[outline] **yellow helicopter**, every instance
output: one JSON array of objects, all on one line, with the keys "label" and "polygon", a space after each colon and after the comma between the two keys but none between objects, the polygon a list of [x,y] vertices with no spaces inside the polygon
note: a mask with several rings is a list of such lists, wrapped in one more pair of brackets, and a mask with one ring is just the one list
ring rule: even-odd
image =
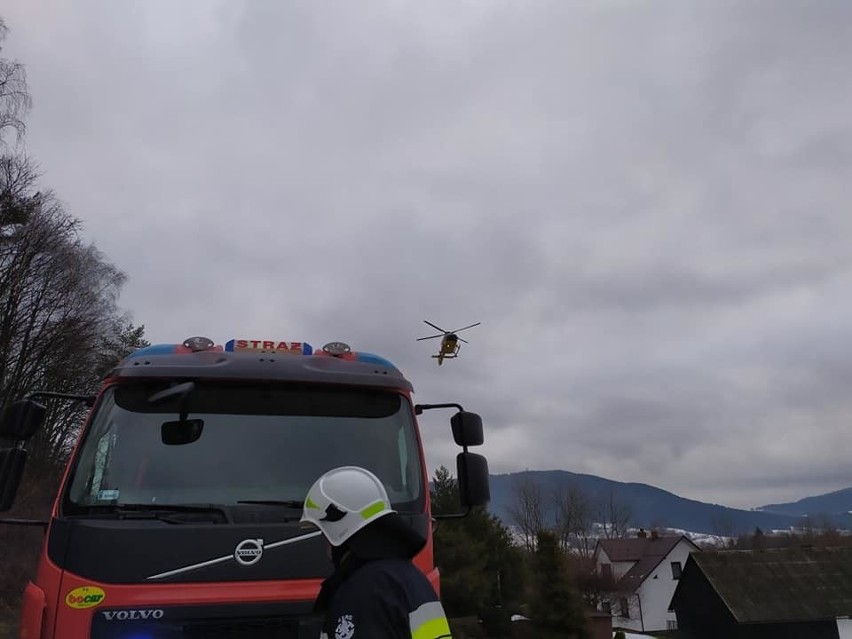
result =
[{"label": "yellow helicopter", "polygon": [[420,341],[442,337],[438,354],[431,357],[438,359],[438,366],[442,365],[444,359],[457,358],[461,346],[459,342],[469,343],[465,340],[457,336],[457,333],[479,325],[481,321],[462,328],[451,331],[447,331],[424,319],[424,323],[439,331],[440,334],[419,338],[415,341]]}]

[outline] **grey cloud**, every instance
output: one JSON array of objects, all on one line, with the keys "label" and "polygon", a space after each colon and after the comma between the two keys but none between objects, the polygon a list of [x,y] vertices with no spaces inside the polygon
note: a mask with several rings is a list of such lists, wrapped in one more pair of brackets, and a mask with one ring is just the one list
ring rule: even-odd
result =
[{"label": "grey cloud", "polygon": [[[644,4],[624,1],[569,3],[536,3],[309,3],[149,3],[132,7],[103,2],[49,12],[18,2],[5,17],[11,29],[8,50],[27,64],[35,100],[27,144],[69,209],[84,219],[86,232],[130,277],[123,300],[155,341],[176,341],[199,331],[222,341],[237,334],[324,341],[338,339],[390,357],[414,380],[417,401],[457,401],[483,414],[488,428],[486,448],[493,469],[559,468],[660,485],[674,492],[737,505],[758,505],[852,485],[845,466],[849,330],[849,241],[852,219],[846,212],[851,118],[849,6],[830,2]],[[436,367],[423,319],[451,328],[482,320],[458,360]],[[423,424],[430,466],[454,463],[446,416],[429,415]]]}]

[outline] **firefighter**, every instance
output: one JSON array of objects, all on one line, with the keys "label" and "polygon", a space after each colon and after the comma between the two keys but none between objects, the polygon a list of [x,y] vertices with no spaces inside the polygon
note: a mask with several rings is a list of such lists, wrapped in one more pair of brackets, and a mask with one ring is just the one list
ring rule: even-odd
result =
[{"label": "firefighter", "polygon": [[321,639],[443,639],[451,637],[445,613],[432,585],[411,560],[425,545],[425,540],[392,509],[384,485],[372,472],[359,467],[347,466],[330,470],[320,477],[308,491],[301,521],[318,526],[327,541],[334,571],[323,583],[314,609],[324,617]]}]

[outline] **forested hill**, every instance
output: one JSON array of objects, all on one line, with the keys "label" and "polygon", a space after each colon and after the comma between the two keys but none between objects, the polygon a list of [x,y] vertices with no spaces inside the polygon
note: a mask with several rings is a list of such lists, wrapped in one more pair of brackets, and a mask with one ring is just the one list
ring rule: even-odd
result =
[{"label": "forested hill", "polygon": [[[491,503],[489,509],[507,524],[514,523],[510,513],[513,503],[517,503],[516,486],[519,481],[528,481],[540,487],[544,503],[552,514],[554,489],[572,487],[585,497],[598,521],[613,506],[622,512],[629,512],[629,525],[640,527],[666,527],[707,534],[732,535],[749,533],[758,528],[763,530],[784,529],[802,524],[801,509],[788,509],[784,512],[770,512],[766,510],[743,510],[684,498],[665,490],[647,484],[619,482],[596,476],[557,470],[535,471],[491,476]],[[852,529],[852,521],[848,515],[834,518],[835,525]],[[813,514],[826,512],[817,510]]]}]

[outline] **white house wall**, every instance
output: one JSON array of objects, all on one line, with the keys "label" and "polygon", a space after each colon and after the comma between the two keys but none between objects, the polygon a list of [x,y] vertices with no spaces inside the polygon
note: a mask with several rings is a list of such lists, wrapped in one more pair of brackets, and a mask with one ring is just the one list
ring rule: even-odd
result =
[{"label": "white house wall", "polygon": [[621,604],[617,598],[613,602],[613,627],[649,632],[669,629],[667,622],[676,620],[675,614],[667,611],[678,582],[673,578],[671,562],[679,562],[684,568],[690,552],[697,550],[692,544],[682,539],[642,583],[635,594],[628,598],[629,618],[620,616]]},{"label": "white house wall", "polygon": [[641,600],[644,622],[646,631],[667,630],[667,621],[675,621],[677,616],[672,612],[667,612],[678,582],[673,578],[671,562],[679,562],[682,570],[685,565],[690,553],[695,550],[695,546],[682,539],[669,554],[642,583],[638,590],[637,594]]}]

